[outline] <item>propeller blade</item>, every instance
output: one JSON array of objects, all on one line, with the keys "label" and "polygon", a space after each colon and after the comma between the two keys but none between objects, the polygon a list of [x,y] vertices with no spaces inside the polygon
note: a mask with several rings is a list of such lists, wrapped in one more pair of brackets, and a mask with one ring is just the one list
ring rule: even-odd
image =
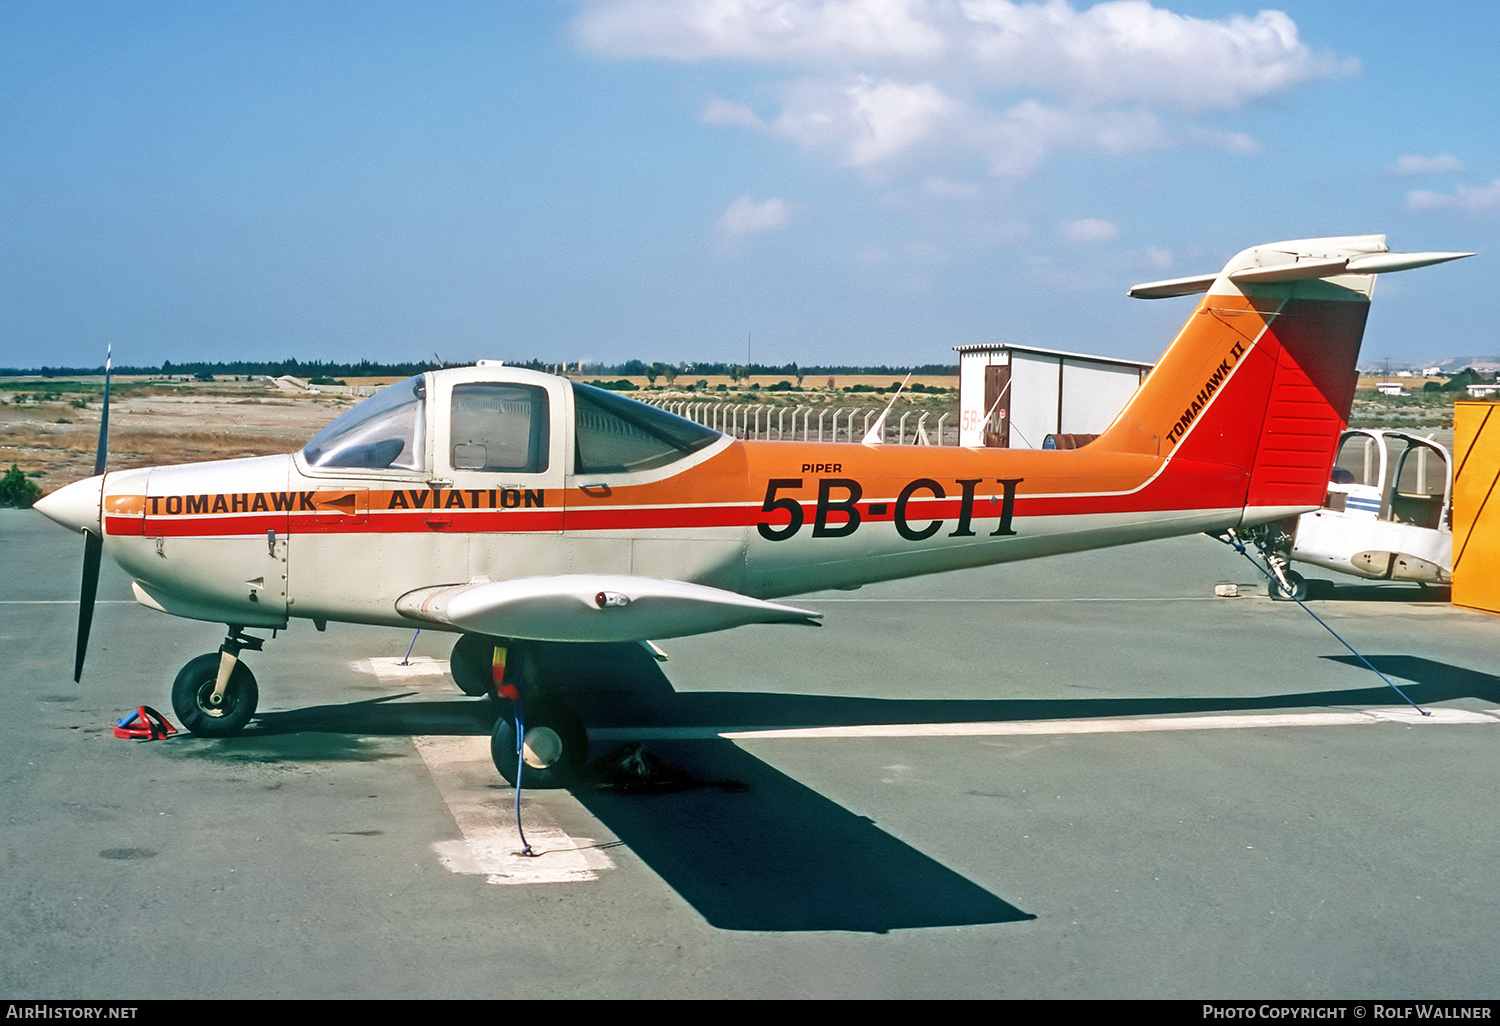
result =
[{"label": "propeller blade", "polygon": [[[80,595],[78,626],[75,659],[75,683],[80,681],[86,654],[96,596],[102,553],[102,534],[84,530],[85,545]],[[112,365],[112,343],[107,348],[100,428],[93,474],[97,477],[104,472],[108,448],[108,428],[110,384]],[[102,515],[97,529],[102,532]],[[103,495],[101,483],[100,503]]]},{"label": "propeller blade", "polygon": [[93,474],[97,476],[103,473],[107,455],[110,384],[112,361],[112,343],[107,348],[107,355],[105,369],[100,430],[97,444],[96,457]]},{"label": "propeller blade", "polygon": [[92,532],[84,531],[85,545],[79,607],[79,615],[75,661],[75,683],[80,682],[89,637],[100,569],[102,550],[102,537]]}]

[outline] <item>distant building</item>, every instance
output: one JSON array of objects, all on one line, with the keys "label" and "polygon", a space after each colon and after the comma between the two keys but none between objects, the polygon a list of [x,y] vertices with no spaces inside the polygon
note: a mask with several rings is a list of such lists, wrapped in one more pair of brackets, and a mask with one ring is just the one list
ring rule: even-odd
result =
[{"label": "distant building", "polygon": [[1040,449],[1048,435],[1101,433],[1109,426],[1152,368],[1152,364],[1038,348],[1003,344],[954,347],[960,356],[960,445]]},{"label": "distant building", "polygon": [[1392,382],[1380,382],[1376,384],[1376,389],[1380,394],[1390,396],[1406,396],[1410,394],[1404,390],[1400,383]]},{"label": "distant building", "polygon": [[1479,398],[1491,396],[1500,391],[1500,384],[1492,383],[1477,383],[1466,386],[1469,394],[1475,398]]}]

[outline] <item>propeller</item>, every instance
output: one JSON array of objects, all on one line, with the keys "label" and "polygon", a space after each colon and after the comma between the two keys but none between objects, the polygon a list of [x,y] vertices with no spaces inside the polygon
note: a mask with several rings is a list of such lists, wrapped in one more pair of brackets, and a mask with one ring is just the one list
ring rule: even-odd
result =
[{"label": "propeller", "polygon": [[[85,544],[80,594],[79,615],[75,660],[75,683],[80,681],[86,653],[95,603],[102,553],[102,480],[100,486],[101,516],[95,530],[83,529]],[[107,349],[104,381],[102,413],[93,476],[98,477],[104,473],[107,453],[110,385],[112,362],[112,343]]]}]

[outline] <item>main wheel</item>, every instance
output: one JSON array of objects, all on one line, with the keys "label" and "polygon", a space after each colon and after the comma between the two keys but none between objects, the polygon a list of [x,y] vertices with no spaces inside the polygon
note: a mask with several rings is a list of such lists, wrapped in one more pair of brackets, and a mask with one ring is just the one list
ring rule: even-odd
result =
[{"label": "main wheel", "polygon": [[1274,577],[1268,583],[1268,592],[1272,600],[1276,601],[1305,600],[1308,593],[1308,587],[1306,579],[1297,572],[1288,570],[1285,574],[1286,579],[1292,590],[1287,592]]},{"label": "main wheel", "polygon": [[494,694],[493,669],[493,650],[499,640],[486,635],[465,633],[456,642],[450,656],[450,672],[456,684],[464,694],[477,697]]},{"label": "main wheel", "polygon": [[238,734],[250,720],[258,704],[258,687],[254,676],[243,662],[237,660],[220,703],[216,705],[212,700],[221,660],[221,654],[216,652],[199,656],[188,662],[178,674],[172,687],[172,705],[179,719],[188,730],[199,736],[221,738]]},{"label": "main wheel", "polygon": [[[524,700],[522,708],[524,732],[522,786],[542,789],[564,787],[576,781],[586,761],[588,744],[587,732],[578,716],[564,703],[545,698]],[[514,703],[505,702],[492,734],[491,753],[496,768],[509,783],[515,786],[518,766]]]}]

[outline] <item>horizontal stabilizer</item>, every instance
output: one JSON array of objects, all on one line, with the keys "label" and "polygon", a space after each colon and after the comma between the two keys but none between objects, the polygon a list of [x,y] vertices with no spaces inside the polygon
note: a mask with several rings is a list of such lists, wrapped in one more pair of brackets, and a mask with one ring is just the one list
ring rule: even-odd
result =
[{"label": "horizontal stabilizer", "polygon": [[397,612],[409,618],[452,626],[465,631],[515,639],[576,642],[614,642],[669,638],[705,633],[756,623],[787,623],[817,626],[821,614],[705,586],[676,581],[624,575],[579,574],[423,588],[404,594],[396,603]]},{"label": "horizontal stabilizer", "polygon": [[[1326,253],[1309,252],[1313,247],[1300,242],[1273,244],[1256,248],[1253,252],[1258,263],[1248,266],[1228,267],[1222,272],[1140,284],[1130,289],[1128,294],[1133,298],[1149,299],[1175,297],[1207,292],[1221,276],[1236,284],[1267,284],[1316,279],[1348,274],[1370,275],[1417,268],[1475,255],[1464,252],[1392,253],[1385,250],[1383,236],[1349,237],[1345,240],[1305,240],[1313,245],[1344,241],[1350,244],[1343,252]],[[1367,243],[1378,240],[1373,247]]]}]

